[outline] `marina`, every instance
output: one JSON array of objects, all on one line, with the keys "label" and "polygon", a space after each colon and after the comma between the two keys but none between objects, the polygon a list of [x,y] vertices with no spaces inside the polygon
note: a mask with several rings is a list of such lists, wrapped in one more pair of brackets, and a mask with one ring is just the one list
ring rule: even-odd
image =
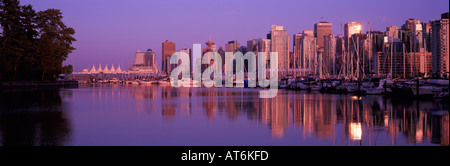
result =
[{"label": "marina", "polygon": [[[291,75],[289,76],[283,76],[278,83],[278,88],[299,91],[317,92],[331,94],[343,94],[366,95],[377,95],[400,96],[407,98],[434,99],[449,99],[449,78],[431,78],[392,79],[375,77],[370,79],[349,80],[341,79],[320,79],[312,76],[308,77],[299,77],[295,78]],[[67,75],[61,80],[73,80],[77,79],[78,83],[83,84],[132,84],[145,85],[158,84],[172,86],[171,81],[168,77],[151,74],[99,74],[93,75],[89,74],[79,75]],[[243,80],[244,88],[252,88],[248,86],[248,80]],[[188,84],[192,86],[194,81],[191,80]],[[221,84],[225,85],[225,80],[223,80]],[[236,80],[233,80],[234,84],[236,88]]]}]

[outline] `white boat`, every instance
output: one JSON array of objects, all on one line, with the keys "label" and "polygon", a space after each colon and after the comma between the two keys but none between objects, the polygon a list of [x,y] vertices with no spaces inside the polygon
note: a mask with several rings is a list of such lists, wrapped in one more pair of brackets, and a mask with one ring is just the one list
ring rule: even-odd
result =
[{"label": "white boat", "polygon": [[319,91],[320,90],[320,86],[318,85],[312,85],[310,87],[312,92],[313,91]]},{"label": "white boat", "polygon": [[157,84],[162,85],[171,85],[170,80],[168,77],[167,78],[163,78],[157,81]]},{"label": "white boat", "polygon": [[345,88],[347,88],[347,92],[350,93],[356,92],[358,89],[358,87],[352,84],[350,84]]},{"label": "white boat", "polygon": [[379,87],[375,88],[369,88],[366,90],[366,94],[369,95],[380,95],[382,94],[384,90],[383,88],[378,88]]},{"label": "white boat", "polygon": [[149,85],[157,83],[156,82],[155,80],[145,80],[147,81],[141,80],[136,80],[137,83],[141,85]]},{"label": "white boat", "polygon": [[444,86],[448,87],[449,85],[449,80],[447,79],[433,79],[429,82],[431,85]]},{"label": "white boat", "polygon": [[438,87],[432,86],[420,86],[418,89],[418,93],[416,89],[417,88],[413,88],[413,90],[412,90],[414,95],[417,96],[434,96],[433,90],[434,91],[443,91],[441,90],[442,89],[438,90]]},{"label": "white boat", "polygon": [[437,97],[438,98],[448,98],[449,94],[449,92],[440,92]]},{"label": "white boat", "polygon": [[296,85],[296,89],[302,90],[306,90],[307,88],[308,87],[304,84],[300,82],[297,82]]},{"label": "white boat", "polygon": [[391,92],[390,88],[387,88],[393,84],[394,83],[390,80],[381,80],[378,87],[371,88],[367,88],[366,90],[366,94],[369,95],[380,95],[384,93],[384,88],[385,90],[384,86],[386,82],[386,90],[387,92]]}]

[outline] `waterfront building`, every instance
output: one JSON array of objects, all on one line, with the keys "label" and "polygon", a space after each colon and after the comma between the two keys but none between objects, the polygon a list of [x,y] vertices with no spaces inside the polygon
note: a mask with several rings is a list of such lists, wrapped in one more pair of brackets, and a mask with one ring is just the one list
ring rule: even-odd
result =
[{"label": "waterfront building", "polygon": [[219,49],[217,51],[221,57],[222,61],[222,71],[225,71],[225,52],[222,46],[219,46]]},{"label": "waterfront building", "polygon": [[[205,55],[207,56],[212,54],[206,54],[204,53],[213,52],[217,52],[217,48],[215,44],[212,40],[209,40],[205,43],[207,47],[202,49],[202,59]],[[211,59],[210,64],[201,64],[201,72],[203,73],[209,66],[213,64],[214,60],[212,60]]]},{"label": "waterfront building", "polygon": [[[257,45],[258,50],[256,51],[260,52],[264,52],[266,55],[266,62],[265,60],[266,69],[270,69],[270,59],[271,45],[271,41],[272,40],[268,39],[261,38],[257,40],[258,47]],[[269,72],[265,72],[267,73],[266,76],[269,76]],[[266,77],[269,78],[271,77]]]},{"label": "waterfront building", "polygon": [[[304,48],[310,48],[307,46],[303,44],[305,44],[304,39],[305,41],[305,36],[308,36],[309,39],[314,38],[314,31],[312,30],[305,30],[301,33],[298,33],[293,35],[293,49],[294,63],[293,67],[296,69],[302,69],[306,68],[305,66],[307,65],[305,61],[305,56]],[[315,47],[315,40],[314,43],[308,43],[313,45],[311,47],[312,49],[314,45]],[[309,52],[306,52],[306,54],[310,53],[313,51],[315,51],[315,49],[313,49]]]},{"label": "waterfront building", "polygon": [[293,35],[293,46],[294,56],[293,54],[294,58],[293,57],[294,61],[294,65],[293,68],[297,69],[298,68],[302,68],[302,62],[300,56],[301,52],[299,51],[301,50],[300,39],[302,38],[303,34],[299,33]]},{"label": "waterfront building", "polygon": [[314,38],[315,36],[317,40],[317,44],[318,48],[324,48],[324,37],[330,34],[332,34],[332,23],[328,22],[320,22],[315,24],[314,25]]},{"label": "waterfront building", "polygon": [[422,41],[424,46],[422,47],[424,47],[424,51],[429,52],[431,52],[431,23],[422,23],[422,31],[423,37]]},{"label": "waterfront building", "polygon": [[230,41],[226,44],[225,45],[225,52],[231,52],[236,53],[234,52],[239,51],[240,45],[235,39],[234,41]]},{"label": "waterfront building", "polygon": [[313,31],[303,31],[303,32],[300,37],[298,42],[299,46],[299,54],[301,61],[301,68],[303,69],[301,73],[303,75],[312,74],[314,73],[317,62],[316,53],[317,48],[316,39],[313,34],[310,33]]},{"label": "waterfront building", "polygon": [[[130,68],[130,72],[135,73],[157,74],[160,72],[160,71],[156,63],[156,54],[150,49],[149,49],[145,52],[141,52],[138,50],[135,55],[135,59],[133,64]],[[163,73],[166,74],[168,73]]]},{"label": "waterfront building", "polygon": [[109,72],[113,74],[117,73],[116,72],[115,67],[114,69],[114,64],[113,64],[110,69]]},{"label": "waterfront building", "polygon": [[97,73],[97,69],[96,71],[94,64],[91,69],[90,68],[89,73]]},{"label": "waterfront building", "polygon": [[107,65],[106,64],[104,70],[103,68],[103,73],[107,73],[106,74],[110,73],[109,69]]},{"label": "waterfront building", "polygon": [[344,29],[345,45],[346,50],[348,50],[350,46],[350,38],[355,34],[361,34],[362,32],[362,23],[360,22],[349,22],[344,25]]},{"label": "waterfront building", "polygon": [[378,52],[377,60],[378,64],[377,68],[378,75],[390,75],[394,78],[402,77],[403,78],[409,78],[414,76],[418,74],[423,76],[430,73],[432,67],[431,62],[431,52],[418,52],[414,53],[410,52],[402,52],[394,52],[391,58],[391,53],[382,52]]},{"label": "waterfront building", "polygon": [[279,26],[273,25],[272,24],[270,33],[268,35],[268,39],[272,40],[271,41],[271,51],[273,52],[277,52],[278,54],[278,68],[281,73],[279,73],[279,78],[280,80],[282,75],[286,74],[287,73],[282,71],[288,71],[285,69],[289,69],[289,37],[286,30],[283,29],[283,26]]},{"label": "waterfront building", "polygon": [[333,34],[329,34],[325,36],[324,37],[324,48],[323,61],[322,63],[324,67],[323,68],[323,73],[327,74],[329,76],[337,76],[338,73],[335,71],[337,71],[336,60],[336,45],[337,41],[335,36]]},{"label": "waterfront building", "polygon": [[393,26],[386,27],[385,35],[388,37],[399,38],[399,28],[395,25],[391,25]]},{"label": "waterfront building", "polygon": [[420,22],[420,20],[416,20],[412,18],[410,18],[402,25],[402,29],[410,33],[412,41],[411,39],[410,43],[411,41],[413,46],[414,51],[424,51],[423,36],[422,25]]},{"label": "waterfront building", "polygon": [[96,72],[101,73],[102,73],[103,70],[102,69],[101,64],[99,64],[98,69],[97,68]]},{"label": "waterfront building", "polygon": [[173,53],[175,53],[176,49],[176,43],[174,43],[170,41],[166,40],[166,41],[162,43],[162,71],[170,75],[170,73],[174,67],[176,67],[176,66],[170,64],[170,58]]},{"label": "waterfront building", "polygon": [[[189,67],[190,71],[193,72],[193,64],[192,49],[190,48],[181,48],[183,49],[179,50],[179,52],[183,52],[187,54],[189,57],[190,62]],[[177,66],[179,65],[178,63]]]},{"label": "waterfront building", "polygon": [[94,64],[90,69],[83,69],[82,72],[74,72],[74,74],[119,74],[124,73],[119,66],[116,68],[114,67],[114,63],[110,69],[109,67],[108,69],[107,64],[104,69],[101,69],[101,63],[99,66],[99,70],[98,68],[97,70]]},{"label": "waterfront building", "polygon": [[432,63],[432,72],[441,75],[445,73],[446,73],[448,77],[449,69],[449,25],[448,12],[445,16],[445,12],[440,20],[431,21],[431,41]]},{"label": "waterfront building", "polygon": [[256,39],[251,40],[247,41],[247,51],[250,51],[255,53],[255,55],[258,51],[258,40]]}]

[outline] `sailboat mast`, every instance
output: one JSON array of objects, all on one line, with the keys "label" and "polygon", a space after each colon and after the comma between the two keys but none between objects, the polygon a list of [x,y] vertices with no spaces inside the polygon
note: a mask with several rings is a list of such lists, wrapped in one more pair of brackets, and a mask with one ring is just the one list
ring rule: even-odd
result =
[{"label": "sailboat mast", "polygon": [[406,70],[405,55],[405,44],[401,45],[403,46],[403,78],[406,78]]},{"label": "sailboat mast", "polygon": [[391,46],[390,44],[391,53],[390,60],[391,58],[390,62],[391,66],[390,64],[391,68],[390,66],[391,71],[390,69],[391,78],[393,78],[392,74],[393,72],[393,39],[394,39],[392,36],[391,41]]}]

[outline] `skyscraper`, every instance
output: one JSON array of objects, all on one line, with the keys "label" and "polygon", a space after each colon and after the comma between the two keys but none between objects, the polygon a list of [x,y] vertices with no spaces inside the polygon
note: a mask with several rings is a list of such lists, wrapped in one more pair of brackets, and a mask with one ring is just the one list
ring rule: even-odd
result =
[{"label": "skyscraper", "polygon": [[266,53],[266,61],[265,66],[266,64],[266,69],[269,69],[270,67],[270,60],[271,44],[271,40],[267,39],[260,38],[259,40],[258,38],[258,52],[262,52]]},{"label": "skyscraper", "polygon": [[[204,56],[206,55],[204,54],[210,52],[217,52],[217,47],[213,41],[212,40],[208,40],[205,44],[206,44],[207,48],[203,48],[202,51],[202,59],[203,57]],[[209,66],[213,64],[213,62],[215,61],[211,60],[210,64],[202,64],[201,67],[201,72],[204,72],[205,69],[209,67]],[[207,55],[213,55],[211,54],[206,54]]]},{"label": "skyscraper", "polygon": [[422,27],[423,41],[424,48],[426,52],[431,52],[431,23],[422,23]]},{"label": "skyscraper", "polygon": [[396,25],[395,25],[391,25],[393,26],[386,27],[386,30],[385,35],[389,37],[391,37],[398,38],[399,36],[398,28],[399,29]]},{"label": "skyscraper", "polygon": [[162,43],[162,71],[170,75],[172,68],[170,64],[170,58],[172,54],[176,52],[176,43],[174,43],[170,41],[166,40],[166,41]]},{"label": "skyscraper", "polygon": [[230,41],[226,44],[225,45],[225,52],[233,52],[233,53],[237,51],[239,51],[240,45],[235,39],[234,41]]},{"label": "skyscraper", "polygon": [[431,41],[432,63],[432,72],[435,73],[440,74],[447,73],[448,76],[449,68],[449,19],[444,17],[442,19],[434,21],[431,21]]},{"label": "skyscraper", "polygon": [[271,45],[271,51],[273,52],[277,52],[278,54],[278,68],[282,70],[284,69],[288,69],[289,67],[289,37],[286,30],[283,30],[283,26],[279,26],[273,25],[272,24],[270,33]]},{"label": "skyscraper", "polygon": [[335,36],[332,34],[330,34],[324,37],[324,59],[323,57],[324,70],[328,70],[324,73],[328,73],[330,75],[335,76],[339,73],[336,72],[336,45],[337,41]]},{"label": "skyscraper", "polygon": [[251,40],[247,41],[247,51],[256,52],[254,53],[258,52],[258,40],[256,39]]},{"label": "skyscraper", "polygon": [[317,62],[316,61],[317,58],[315,58],[317,48],[316,39],[313,34],[311,30],[307,31],[306,30],[300,35],[298,35],[299,39],[298,43],[299,47],[299,57],[301,60],[300,65],[301,63],[301,67],[303,70],[303,72],[301,72],[302,75],[313,74],[315,67]]},{"label": "skyscraper", "polygon": [[344,25],[344,29],[345,45],[346,49],[350,48],[349,47],[350,42],[350,38],[351,38],[353,34],[361,34],[362,32],[362,23],[360,22],[349,22]]},{"label": "skyscraper", "polygon": [[189,48],[183,48],[178,52],[183,52],[187,54],[189,57],[190,62],[189,67],[190,71],[193,72],[193,63],[192,50]]},{"label": "skyscraper", "polygon": [[328,22],[320,22],[315,24],[314,25],[314,37],[316,37],[317,41],[318,48],[323,48],[324,46],[324,37],[330,34],[332,34],[332,23]]},{"label": "skyscraper", "polygon": [[293,57],[294,61],[294,66],[292,67],[297,68],[301,68],[302,66],[302,62],[300,58],[301,51],[300,51],[301,49],[300,40],[303,36],[303,34],[302,33],[298,33],[293,35],[293,43],[294,59]]},{"label": "skyscraper", "polygon": [[420,20],[416,20],[412,18],[411,18],[404,22],[406,23],[402,25],[402,29],[406,31],[411,33],[410,36],[412,36],[412,41],[411,41],[414,47],[413,46],[414,51],[419,51],[424,48],[423,42],[423,38],[422,25],[420,22]]}]

